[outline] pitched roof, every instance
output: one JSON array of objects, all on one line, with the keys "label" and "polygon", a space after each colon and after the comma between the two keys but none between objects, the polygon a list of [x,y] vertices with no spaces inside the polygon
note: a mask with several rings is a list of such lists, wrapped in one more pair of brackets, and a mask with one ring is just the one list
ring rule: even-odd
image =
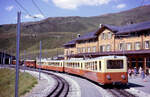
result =
[{"label": "pitched roof", "polygon": [[103,24],[103,26],[109,29],[114,32],[118,31],[122,28],[120,26],[116,26],[105,24]]},{"label": "pitched roof", "polygon": [[148,21],[144,22],[135,24],[132,24],[120,27],[120,28],[117,33],[118,34],[122,34],[126,33],[135,32],[139,31],[146,30],[150,29],[150,21]]},{"label": "pitched roof", "polygon": [[95,32],[88,32],[90,33],[86,33],[86,34],[81,36],[78,38],[76,38],[72,40],[65,44],[63,45],[65,46],[69,45],[73,45],[77,42],[75,41],[84,40],[92,39],[96,38]]},{"label": "pitched roof", "polygon": [[76,43],[76,39],[78,38],[74,39],[63,45],[65,46],[70,45],[74,45]]},{"label": "pitched roof", "polygon": [[75,40],[84,40],[96,38],[95,32],[90,32],[86,34],[81,36]]}]

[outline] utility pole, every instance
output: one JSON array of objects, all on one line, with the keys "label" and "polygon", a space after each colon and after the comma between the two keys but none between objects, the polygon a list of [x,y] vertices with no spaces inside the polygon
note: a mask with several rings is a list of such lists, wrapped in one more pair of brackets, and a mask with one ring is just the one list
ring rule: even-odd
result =
[{"label": "utility pole", "polygon": [[25,63],[26,57],[25,59],[26,51],[24,49],[24,71],[25,73],[26,65],[26,61]]},{"label": "utility pole", "polygon": [[5,51],[3,51],[4,58],[3,59],[3,65],[5,65],[5,58],[6,54],[5,56]]},{"label": "utility pole", "polygon": [[40,70],[41,66],[41,59],[42,53],[41,55],[42,46],[42,42],[40,40],[40,54],[39,58],[40,58],[39,71],[39,81],[41,77],[41,68]]},{"label": "utility pole", "polygon": [[20,24],[21,20],[20,21],[21,17],[21,12],[18,12],[17,15],[17,32],[16,43],[17,41],[16,46],[16,75],[15,88],[15,97],[18,97],[18,91],[19,77],[19,53],[20,39],[20,28],[21,22]]}]

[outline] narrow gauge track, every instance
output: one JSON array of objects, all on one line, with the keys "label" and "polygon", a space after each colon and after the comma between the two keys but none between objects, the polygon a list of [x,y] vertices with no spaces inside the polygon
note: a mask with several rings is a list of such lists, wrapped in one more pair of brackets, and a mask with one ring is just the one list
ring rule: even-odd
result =
[{"label": "narrow gauge track", "polygon": [[116,88],[112,89],[106,89],[114,95],[112,96],[119,97],[136,97],[136,96],[128,92],[123,89],[119,89]]},{"label": "narrow gauge track", "polygon": [[[52,88],[54,89],[50,90],[50,92],[48,96],[46,97],[67,97],[67,95],[69,91],[69,85],[67,81],[63,78],[54,74],[49,72],[50,71],[41,70],[41,72],[47,74],[51,76],[56,80],[56,85]],[[6,65],[8,66],[4,65],[6,66],[2,65],[0,67],[14,68],[16,67],[11,65],[11,66]],[[37,69],[29,68],[26,67],[26,71],[27,70],[33,71],[37,71]],[[24,67],[20,66],[19,68],[23,70],[24,69],[25,69]]]},{"label": "narrow gauge track", "polygon": [[68,93],[69,89],[69,85],[67,81],[63,78],[56,75],[48,72],[49,71],[43,71],[42,69],[42,72],[52,76],[57,82],[54,88],[52,89],[47,97],[66,97]]}]

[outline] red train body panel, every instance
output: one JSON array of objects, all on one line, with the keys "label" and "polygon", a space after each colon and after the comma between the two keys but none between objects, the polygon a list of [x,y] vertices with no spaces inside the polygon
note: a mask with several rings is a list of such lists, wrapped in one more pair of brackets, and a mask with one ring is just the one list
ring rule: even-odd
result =
[{"label": "red train body panel", "polygon": [[39,68],[41,67],[41,69],[49,70],[61,72],[64,72],[64,67],[57,67],[48,65],[44,65],[40,66],[41,65],[36,65],[38,69]]},{"label": "red train body panel", "polygon": [[[103,85],[106,84],[111,84],[113,81],[113,83],[117,83],[120,82],[124,84],[128,83],[127,72],[116,72],[110,73],[112,72],[108,73],[105,73],[93,72],[86,70],[75,69],[69,68],[65,68],[65,70],[64,68],[65,72],[72,74],[79,75],[81,76],[89,79],[99,83]],[[109,75],[110,75],[111,79],[109,81],[106,76]],[[127,77],[124,79],[120,76],[124,75]]]},{"label": "red train body panel", "polygon": [[34,60],[26,60],[25,59],[24,64],[28,67],[36,68],[36,61]]}]

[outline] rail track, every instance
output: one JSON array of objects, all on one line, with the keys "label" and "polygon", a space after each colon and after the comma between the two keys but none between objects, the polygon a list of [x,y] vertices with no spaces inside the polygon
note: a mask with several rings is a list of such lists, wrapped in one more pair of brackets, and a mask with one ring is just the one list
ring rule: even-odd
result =
[{"label": "rail track", "polygon": [[[54,74],[49,72],[50,71],[41,70],[41,72],[47,74],[51,76],[56,80],[56,84],[55,85],[52,89],[51,91],[50,89],[49,95],[46,97],[67,97],[67,95],[69,91],[69,85],[67,81],[63,78]],[[24,69],[32,71],[37,71],[37,69],[29,68],[25,68],[21,66],[19,68],[23,70]],[[15,68],[15,66],[9,65],[10,66],[7,65],[3,66],[5,65],[1,65],[0,67],[13,68]]]},{"label": "rail track", "polygon": [[67,81],[63,78],[54,74],[47,72],[49,71],[43,71],[42,69],[42,72],[52,76],[57,82],[54,88],[52,89],[47,97],[66,97],[68,93],[69,89],[69,85]]},{"label": "rail track", "polygon": [[128,92],[123,89],[119,89],[116,88],[112,89],[107,89],[108,92],[111,92],[114,97],[136,97],[136,96]]}]

